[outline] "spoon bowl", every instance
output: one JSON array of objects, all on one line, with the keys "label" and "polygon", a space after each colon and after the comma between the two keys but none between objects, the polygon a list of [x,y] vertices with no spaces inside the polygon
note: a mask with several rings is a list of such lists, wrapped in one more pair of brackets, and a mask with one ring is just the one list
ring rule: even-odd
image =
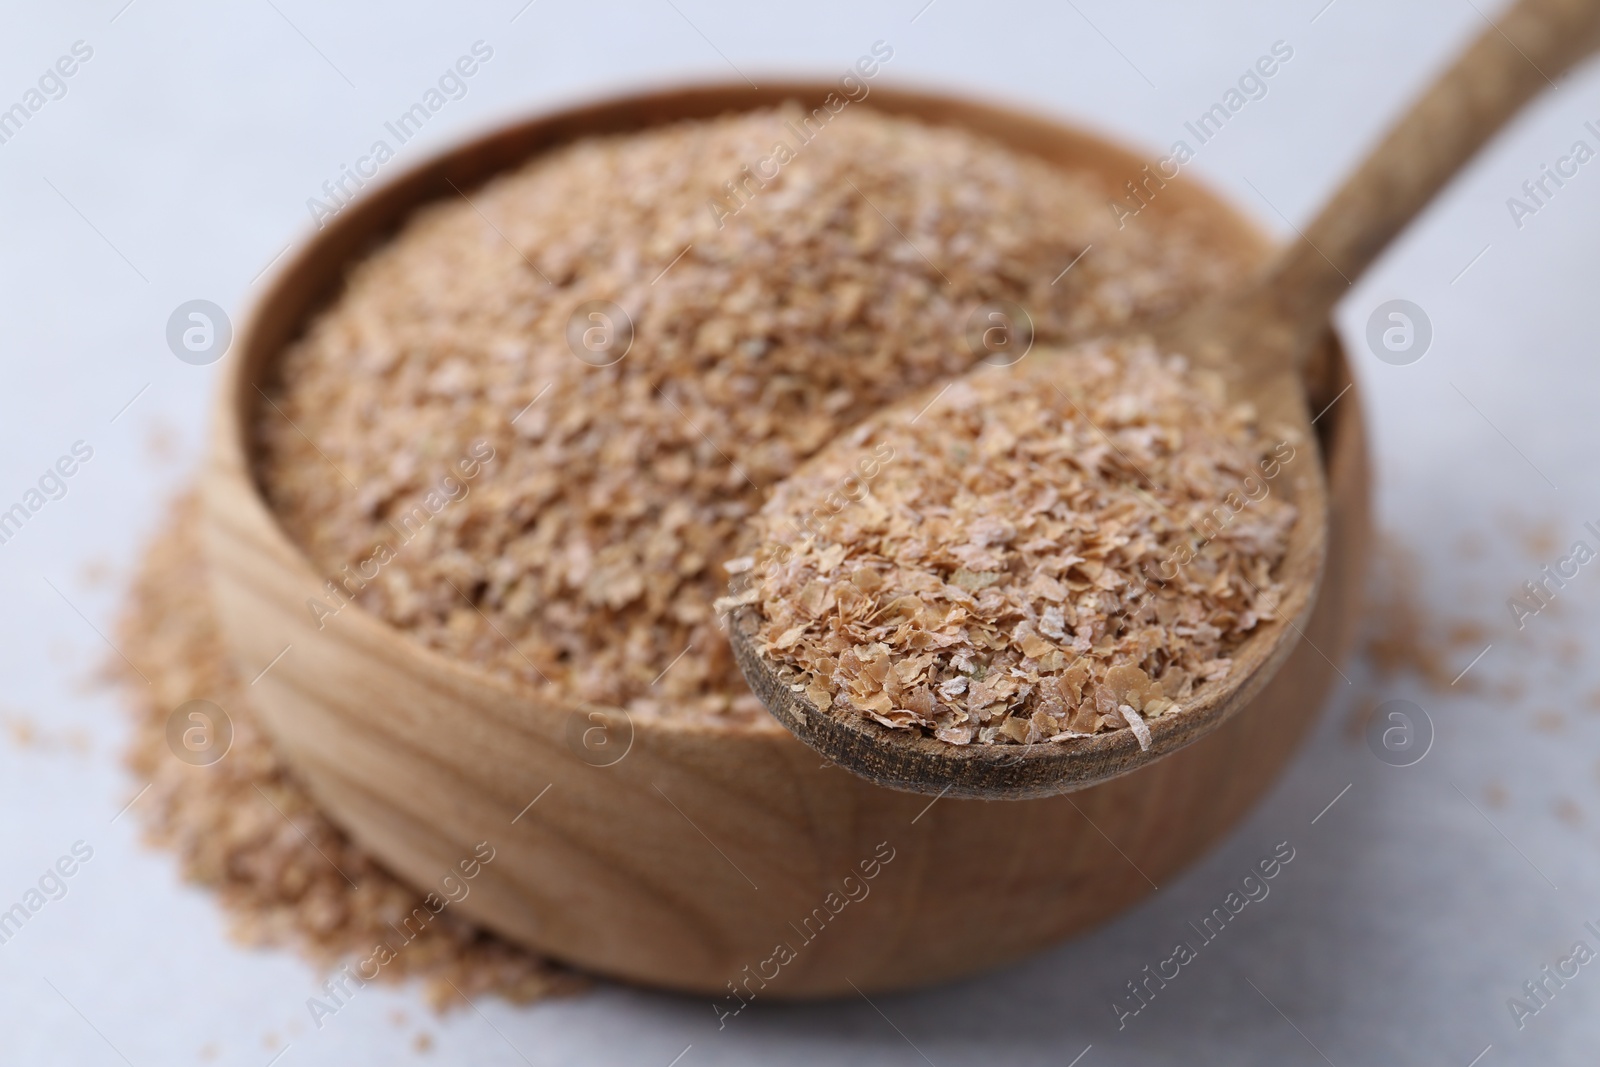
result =
[{"label": "spoon bowl", "polygon": [[[758,605],[739,606],[729,615],[729,638],[736,657],[752,688],[779,722],[822,755],[877,784],[921,793],[991,799],[1017,799],[1069,791],[1122,775],[1184,747],[1246,707],[1293,649],[1316,599],[1326,551],[1327,501],[1323,468],[1310,418],[1304,414],[1305,391],[1297,378],[1289,382],[1257,380],[1253,385],[1277,389],[1299,408],[1300,419],[1282,418],[1262,426],[1272,440],[1292,443],[1297,459],[1282,466],[1272,492],[1285,494],[1297,509],[1277,575],[1282,592],[1273,614],[1261,620],[1230,656],[1234,666],[1224,678],[1204,683],[1182,701],[1183,710],[1147,720],[1148,737],[1142,740],[1129,728],[1058,741],[1027,744],[951,744],[919,730],[895,729],[859,713],[822,711],[807,695],[805,680],[795,667],[763,656]],[[755,584],[754,570],[736,576],[731,588],[736,600]],[[919,395],[901,404],[908,412],[920,409],[927,398]],[[1059,359],[1055,353],[1031,353],[1033,360]]]}]

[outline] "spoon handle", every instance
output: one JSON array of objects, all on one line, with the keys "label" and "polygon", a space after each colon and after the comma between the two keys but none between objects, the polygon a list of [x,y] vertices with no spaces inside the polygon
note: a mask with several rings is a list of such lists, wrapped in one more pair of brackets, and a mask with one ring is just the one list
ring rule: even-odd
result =
[{"label": "spoon handle", "polygon": [[1520,0],[1481,33],[1473,43],[1393,127],[1302,234],[1269,268],[1260,290],[1278,319],[1307,343],[1322,330],[1335,303],[1384,248],[1474,154],[1521,106],[1600,45],[1600,0]]}]

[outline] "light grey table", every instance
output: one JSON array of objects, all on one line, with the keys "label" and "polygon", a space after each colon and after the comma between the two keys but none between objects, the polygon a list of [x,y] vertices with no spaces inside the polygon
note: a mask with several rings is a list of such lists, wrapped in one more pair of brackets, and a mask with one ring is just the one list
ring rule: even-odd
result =
[{"label": "light grey table", "polygon": [[[1089,124],[1159,155],[1275,41],[1294,55],[1190,166],[1288,237],[1404,100],[1494,11],[1475,0],[1305,0],[1209,5],[830,2],[774,10],[697,0],[598,5],[508,0],[461,5],[317,5],[298,0],[99,0],[7,12],[0,40],[0,108],[21,101],[59,57],[93,50],[0,148],[0,508],[9,506],[78,440],[94,455],[0,552],[0,710],[43,731],[44,744],[0,744],[0,909],[9,906],[80,839],[94,855],[0,953],[0,1064],[196,1063],[209,1043],[225,1065],[305,1064],[407,1063],[415,1033],[432,1033],[438,1062],[700,1065],[745,1063],[1056,1064],[1591,1064],[1600,1054],[1600,963],[1582,967],[1535,1012],[1516,1020],[1507,1003],[1600,925],[1600,721],[1593,698],[1600,670],[1588,653],[1598,586],[1588,567],[1520,630],[1506,601],[1598,519],[1594,288],[1600,221],[1600,161],[1584,164],[1530,214],[1507,205],[1581,139],[1600,149],[1600,70],[1578,71],[1497,142],[1347,299],[1338,316],[1370,404],[1382,526],[1404,547],[1432,619],[1476,621],[1483,641],[1449,648],[1447,668],[1468,676],[1441,693],[1404,674],[1382,681],[1358,660],[1289,774],[1219,850],[1110,926],[1006,970],[921,994],[796,1007],[757,1006],[719,1032],[707,1002],[603,986],[589,996],[518,1010],[497,1002],[435,1021],[412,989],[371,989],[318,1031],[304,1007],[317,975],[292,955],[235,948],[211,899],[178,881],[170,858],[137,845],[137,819],[114,817],[135,788],[118,766],[126,722],[111,698],[82,684],[102,655],[119,584],[88,580],[97,561],[124,578],[166,495],[194,468],[216,370],[173,359],[162,331],[177,304],[203,297],[235,311],[250,299],[258,273],[312,225],[306,202],[476,40],[495,55],[403,153],[402,161],[532,109],[624,87],[698,77],[838,72],[879,38],[896,49],[885,78],[1026,103]],[[1280,841],[1296,853],[1273,887],[1121,1030],[1109,1004]],[[1386,766],[1346,725],[1362,696],[1415,701],[1436,727],[1431,752],[1414,767]],[[1422,307],[1434,334],[1424,358],[1403,366],[1379,360],[1364,342],[1369,315],[1397,297]],[[59,742],[74,729],[91,738],[86,752]]]}]

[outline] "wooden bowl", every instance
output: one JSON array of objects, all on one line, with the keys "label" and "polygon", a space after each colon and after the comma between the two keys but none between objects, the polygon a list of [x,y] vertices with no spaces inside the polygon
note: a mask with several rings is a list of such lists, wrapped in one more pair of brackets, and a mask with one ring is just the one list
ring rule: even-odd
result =
[{"label": "wooden bowl", "polygon": [[[249,691],[265,726],[326,813],[401,877],[428,887],[487,840],[495,851],[456,910],[511,939],[582,968],[632,982],[711,995],[728,1010],[750,996],[800,998],[928,984],[1014,959],[1118,914],[1208,849],[1274,781],[1316,713],[1337,658],[1351,642],[1368,531],[1368,480],[1359,397],[1347,396],[1321,422],[1333,514],[1326,579],[1304,643],[1248,709],[1182,751],[1129,775],[1067,796],[1000,803],[919,796],[880,788],[830,765],[773,723],[755,729],[630,720],[619,709],[544,704],[526,690],[433,651],[353,606],[318,628],[307,604],[325,582],[267,509],[249,463],[249,419],[273,360],[339,292],[347,269],[422,204],[471,187],[573,137],[824,96],[826,84],[783,84],[758,90],[721,86],[644,94],[561,112],[485,136],[423,164],[349,205],[281,267],[242,328],[220,394],[204,491],[204,541],[218,615],[242,675],[250,678],[283,654]],[[974,129],[1052,162],[1104,172],[1119,188],[1143,163],[1092,135],[1014,111],[934,95],[874,88],[869,106]],[[1170,183],[1147,210],[1155,219],[1183,203],[1206,208],[1218,241],[1263,254],[1266,243],[1250,224],[1206,191],[1185,180]],[[1336,389],[1350,379],[1329,342]]]}]

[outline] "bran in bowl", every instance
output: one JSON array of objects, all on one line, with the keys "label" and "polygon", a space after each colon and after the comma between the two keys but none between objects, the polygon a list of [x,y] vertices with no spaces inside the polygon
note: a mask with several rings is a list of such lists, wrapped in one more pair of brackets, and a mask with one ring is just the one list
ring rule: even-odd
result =
[{"label": "bran in bowl", "polygon": [[[1157,224],[1118,229],[1102,179],[1048,164],[971,133],[852,107],[762,186],[736,184],[802,112],[784,107],[576,142],[415,216],[396,238],[354,269],[343,294],[283,357],[256,413],[257,479],[283,526],[329,580],[323,613],[353,602],[429,646],[565,700],[618,705],[637,717],[772,727],[738,672],[715,613],[742,523],[810,456],[857,421],[986,355],[967,340],[975,311],[998,300],[1025,308],[1038,344],[1062,343],[1176,309],[1239,278],[1243,251],[1209,247],[1205,219],[1179,211]],[[600,345],[580,344],[601,301],[609,308]],[[738,188],[744,205],[735,216],[717,208]]]}]

